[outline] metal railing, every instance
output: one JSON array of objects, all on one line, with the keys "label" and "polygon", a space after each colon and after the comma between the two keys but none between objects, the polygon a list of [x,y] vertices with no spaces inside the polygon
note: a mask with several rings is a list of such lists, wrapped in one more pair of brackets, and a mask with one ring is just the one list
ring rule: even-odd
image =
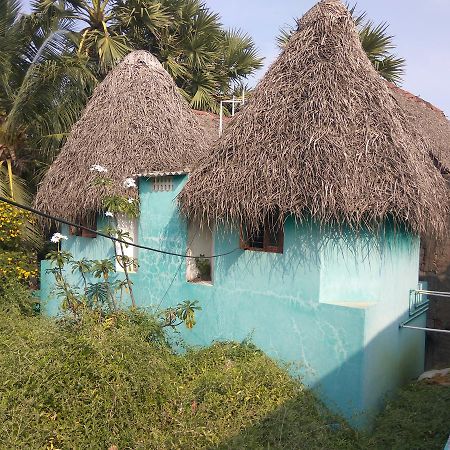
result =
[{"label": "metal railing", "polygon": [[420,316],[428,311],[429,307],[429,297],[450,298],[450,292],[431,291],[424,289],[419,289],[415,290],[410,290],[409,305],[409,319],[403,322],[398,326],[401,328],[406,328],[430,332],[450,334],[450,330],[446,330],[423,327],[419,327],[413,326],[408,324]]}]

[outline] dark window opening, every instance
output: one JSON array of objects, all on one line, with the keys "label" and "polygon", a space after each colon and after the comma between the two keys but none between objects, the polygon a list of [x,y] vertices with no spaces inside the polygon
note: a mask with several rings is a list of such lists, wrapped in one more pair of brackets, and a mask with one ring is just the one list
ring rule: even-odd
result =
[{"label": "dark window opening", "polygon": [[283,253],[284,234],[283,225],[278,216],[271,215],[267,217],[265,221],[259,225],[256,229],[248,227],[244,224],[241,228],[241,249],[248,250],[278,253]]},{"label": "dark window opening", "polygon": [[[79,227],[71,226],[69,226],[69,231],[70,235],[83,237],[88,238],[96,238],[97,234]],[[93,230],[97,230],[96,224],[96,220],[92,218],[92,220],[87,221],[82,221],[81,220],[80,225],[87,227]]]}]

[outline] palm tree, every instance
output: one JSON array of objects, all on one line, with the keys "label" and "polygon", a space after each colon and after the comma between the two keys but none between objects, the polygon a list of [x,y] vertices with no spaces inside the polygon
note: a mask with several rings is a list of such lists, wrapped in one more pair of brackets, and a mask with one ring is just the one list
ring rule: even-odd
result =
[{"label": "palm tree", "polygon": [[223,29],[218,15],[210,10],[202,0],[60,0],[56,2],[48,0],[39,0],[36,4],[40,11],[46,13],[55,9],[61,14],[74,21],[82,28],[71,35],[76,47],[77,54],[88,58],[92,70],[96,72],[100,79],[132,49],[145,49],[155,55],[174,78],[182,93],[194,108],[218,111],[218,98],[226,95],[238,84],[249,75],[262,66],[262,60],[258,55],[253,41],[250,37],[238,30],[227,31]]},{"label": "palm tree", "polygon": [[0,0],[0,160],[12,160],[16,174],[26,175],[29,179],[36,173],[36,164],[45,163],[59,147],[67,131],[79,115],[96,80],[83,59],[73,55],[71,37],[73,21],[55,8],[44,13],[37,9],[33,14],[26,16],[20,14],[20,3],[16,0]]},{"label": "palm tree", "polygon": [[74,17],[83,28],[75,34],[75,40],[78,54],[87,56],[98,66],[100,76],[102,76],[133,49],[129,38],[124,32],[124,21],[130,27],[135,27],[137,19],[142,27],[157,35],[160,28],[168,25],[170,19],[162,7],[160,2],[139,0],[130,2],[129,6],[125,5],[119,0],[65,0],[65,7],[69,16]]},{"label": "palm tree", "polygon": [[[96,80],[86,66],[86,62],[79,58],[70,55],[73,47],[70,38],[72,21],[55,6],[44,13],[38,10],[26,17],[20,14],[20,3],[16,0],[0,0],[0,196],[12,198],[21,204],[30,205],[38,171],[49,162],[59,147],[67,131],[78,117]],[[41,244],[40,232],[35,220],[27,220],[22,233],[22,242],[28,247],[39,248]]]},{"label": "palm tree", "polygon": [[[350,12],[355,20],[362,46],[372,64],[382,77],[391,82],[398,84],[402,81],[402,77],[405,69],[405,60],[396,56],[392,53],[395,49],[392,36],[387,33],[388,25],[386,22],[376,25],[372,21],[368,20],[366,12],[357,14],[356,5],[350,8]],[[293,27],[288,27],[280,30],[280,33],[276,39],[279,47],[282,49],[295,31]]]},{"label": "palm tree", "polygon": [[[174,78],[182,93],[194,108],[218,111],[218,101],[222,96],[227,95],[249,75],[262,66],[262,60],[259,56],[253,41],[249,36],[238,30],[223,30],[218,14],[209,10],[205,3],[199,0],[163,0],[159,2],[151,0],[125,0],[117,5],[116,9],[119,26],[133,48],[145,49],[157,56],[165,68]],[[154,6],[150,13],[144,13],[143,5]]]}]

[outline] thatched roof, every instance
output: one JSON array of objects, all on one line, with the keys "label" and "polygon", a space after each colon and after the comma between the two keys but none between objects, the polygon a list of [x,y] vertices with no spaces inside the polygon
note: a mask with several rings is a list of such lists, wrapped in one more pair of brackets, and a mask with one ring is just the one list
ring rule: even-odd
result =
[{"label": "thatched roof", "polygon": [[409,118],[414,122],[416,126],[429,143],[431,154],[438,164],[440,164],[445,171],[450,171],[450,122],[442,111],[430,103],[390,83],[389,86],[394,96]]},{"label": "thatched roof", "polygon": [[388,86],[375,71],[363,50],[352,17],[340,0],[322,0],[299,21],[299,28],[257,87],[245,107],[239,112],[210,156],[192,174],[179,199],[182,210],[186,215],[200,217],[203,221],[236,224],[243,220],[256,226],[270,211],[279,210],[285,215],[292,214],[299,220],[311,216],[321,224],[347,223],[356,228],[364,224],[376,226],[388,218],[405,224],[416,233],[429,232],[439,234],[445,230],[448,209],[445,182],[429,157],[426,143],[391,95]]},{"label": "thatched roof", "polygon": [[[205,140],[205,144],[210,150],[219,139],[219,116],[213,113],[204,111],[200,111],[194,110],[195,115],[200,124],[202,132],[204,133]],[[224,117],[224,126],[226,126],[229,120],[228,118]]]},{"label": "thatched roof", "polygon": [[[80,119],[74,126],[61,152],[50,168],[39,188],[35,202],[38,208],[48,213],[74,220],[80,220],[100,210],[104,191],[93,184],[97,173],[90,171],[91,166],[98,164],[108,169],[108,176],[114,179],[116,186],[121,187],[125,178],[144,172],[161,171],[188,171],[193,164],[203,157],[207,148],[204,132],[187,102],[181,97],[173,80],[152,55],[143,51],[135,51],[127,56],[105,79],[96,89]],[[123,192],[120,187],[116,192]]]}]

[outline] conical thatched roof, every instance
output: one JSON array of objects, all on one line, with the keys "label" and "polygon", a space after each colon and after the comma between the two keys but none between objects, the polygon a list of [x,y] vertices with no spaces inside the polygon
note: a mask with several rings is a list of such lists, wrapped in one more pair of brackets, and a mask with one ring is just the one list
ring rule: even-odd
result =
[{"label": "conical thatched roof", "polygon": [[35,202],[38,208],[48,213],[74,220],[80,220],[99,210],[104,192],[93,184],[98,173],[90,171],[91,166],[98,164],[108,169],[108,176],[115,180],[115,185],[121,187],[125,178],[142,172],[171,171],[186,171],[203,157],[206,149],[204,132],[187,102],[181,97],[173,80],[153,55],[143,51],[135,51],[127,56],[105,79],[96,89],[79,121],[75,124],[62,151],[52,165],[40,186]]},{"label": "conical thatched roof", "polygon": [[394,85],[390,84],[391,91],[396,99],[407,115],[415,124],[418,129],[429,143],[431,155],[442,168],[446,171],[450,171],[450,122],[446,117],[443,111],[440,110],[430,103]]},{"label": "conical thatched roof", "polygon": [[235,224],[244,219],[255,226],[271,211],[278,209],[285,214],[294,214],[299,220],[311,216],[322,224],[347,223],[355,227],[378,224],[387,218],[406,224],[416,233],[428,232],[440,234],[446,226],[447,208],[445,183],[429,158],[426,144],[390,93],[387,85],[375,71],[363,50],[351,15],[339,0],[322,0],[299,21],[299,29],[292,37],[282,53],[270,68],[245,107],[235,118],[209,158],[191,176],[180,196],[180,205],[185,214],[203,218],[206,222],[221,221]]}]

